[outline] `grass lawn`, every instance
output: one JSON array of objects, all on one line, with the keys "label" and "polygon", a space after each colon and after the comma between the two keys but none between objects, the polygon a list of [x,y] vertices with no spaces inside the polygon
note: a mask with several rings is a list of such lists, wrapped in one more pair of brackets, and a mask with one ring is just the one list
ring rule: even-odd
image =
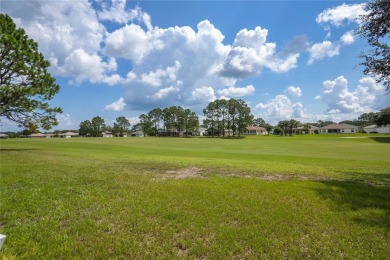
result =
[{"label": "grass lawn", "polygon": [[315,135],[284,137],[274,136],[253,136],[240,139],[194,138],[83,138],[61,139],[9,139],[0,141],[0,185],[1,191],[0,233],[8,235],[0,254],[3,259],[33,258],[64,259],[122,258],[127,259],[170,259],[181,258],[204,259],[279,259],[283,258],[348,259],[390,259],[390,136],[357,135]]}]

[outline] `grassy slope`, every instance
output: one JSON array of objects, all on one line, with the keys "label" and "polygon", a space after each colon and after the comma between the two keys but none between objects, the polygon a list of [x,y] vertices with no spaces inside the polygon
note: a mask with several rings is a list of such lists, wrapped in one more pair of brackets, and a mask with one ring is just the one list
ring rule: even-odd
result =
[{"label": "grassy slope", "polygon": [[[390,150],[389,137],[350,139],[320,135],[322,136],[266,137],[250,137],[238,140],[227,140],[204,138],[178,139],[133,138],[102,139],[1,140],[1,203],[0,232],[8,236],[0,255],[7,257],[50,258],[103,258],[116,256],[126,258],[171,258],[182,257],[199,258],[280,257],[299,258],[303,257],[322,258],[386,258],[390,253]],[[174,179],[167,171],[199,167],[203,178]]]}]

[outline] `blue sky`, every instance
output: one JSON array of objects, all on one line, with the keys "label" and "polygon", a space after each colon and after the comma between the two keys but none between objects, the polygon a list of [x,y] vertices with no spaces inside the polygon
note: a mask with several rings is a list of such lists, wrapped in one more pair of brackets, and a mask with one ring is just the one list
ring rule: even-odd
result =
[{"label": "blue sky", "polygon": [[[302,122],[315,122],[319,120],[339,121],[356,118],[362,113],[380,110],[390,104],[390,95],[384,95],[384,87],[376,83],[374,78],[363,76],[358,55],[368,48],[365,40],[353,34],[359,23],[358,16],[364,13],[362,1],[130,1],[77,0],[67,1],[16,1],[0,0],[1,11],[10,15],[18,26],[23,27],[29,36],[38,42],[40,50],[52,64],[50,71],[61,87],[61,92],[49,103],[63,108],[64,113],[58,116],[59,125],[53,129],[78,129],[79,122],[100,115],[110,126],[118,116],[126,116],[134,125],[139,115],[157,107],[162,108],[175,105],[191,108],[201,116],[202,110],[209,102],[219,98],[240,98],[248,102],[254,115],[274,124],[281,120],[293,118]],[[17,130],[16,125],[2,119],[2,130]]]}]

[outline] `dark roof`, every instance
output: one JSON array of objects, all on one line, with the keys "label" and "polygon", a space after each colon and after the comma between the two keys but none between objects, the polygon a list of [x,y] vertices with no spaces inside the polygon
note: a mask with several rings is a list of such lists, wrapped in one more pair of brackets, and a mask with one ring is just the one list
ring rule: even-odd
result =
[{"label": "dark roof", "polygon": [[322,129],[347,129],[358,128],[358,127],[353,125],[347,124],[333,124],[329,125],[326,126],[320,128]]},{"label": "dark roof", "polygon": [[257,126],[248,126],[247,129],[248,131],[252,130],[256,130],[265,131],[267,130],[263,127]]}]

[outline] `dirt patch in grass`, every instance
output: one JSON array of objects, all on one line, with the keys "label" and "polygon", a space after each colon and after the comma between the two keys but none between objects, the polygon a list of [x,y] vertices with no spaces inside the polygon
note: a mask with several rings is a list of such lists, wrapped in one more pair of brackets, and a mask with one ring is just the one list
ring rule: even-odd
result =
[{"label": "dirt patch in grass", "polygon": [[185,246],[178,242],[174,243],[174,250],[175,250],[178,257],[183,258],[181,257],[186,257],[188,254],[189,249]]},{"label": "dirt patch in grass", "polygon": [[[328,178],[321,177],[315,176],[307,176],[293,175],[275,174],[253,175],[242,173],[227,173],[218,172],[214,174],[218,175],[216,176],[235,177],[253,179],[258,179],[268,181],[275,181],[298,180],[312,180],[319,181],[328,180]],[[191,167],[189,168],[185,168],[177,170],[173,170],[165,171],[161,176],[162,179],[178,179],[199,178],[203,178],[207,177],[207,172],[204,172],[203,169],[196,167]]]},{"label": "dirt patch in grass", "polygon": [[201,176],[202,170],[201,168],[193,167],[189,167],[191,168],[187,168],[173,171],[167,171],[163,176],[164,179],[176,179],[195,178],[203,178],[202,174]]}]

